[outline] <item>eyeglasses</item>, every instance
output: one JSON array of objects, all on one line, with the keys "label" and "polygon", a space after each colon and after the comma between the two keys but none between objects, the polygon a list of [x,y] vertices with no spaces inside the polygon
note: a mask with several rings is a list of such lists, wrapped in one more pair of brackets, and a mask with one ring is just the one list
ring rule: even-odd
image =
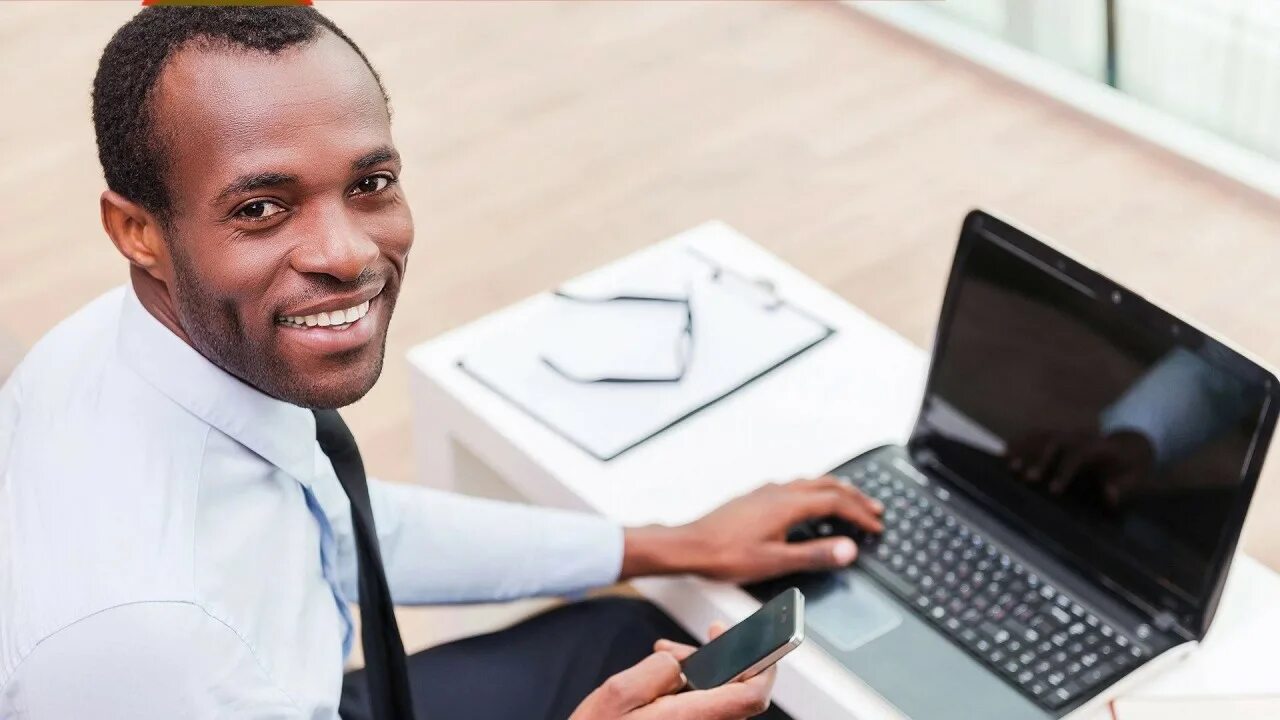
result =
[{"label": "eyeglasses", "polygon": [[[674,374],[665,376],[606,376],[584,377],[568,371],[544,355],[540,357],[541,362],[561,376],[573,382],[586,384],[599,383],[617,384],[628,383],[677,383],[684,379],[692,360],[694,341],[694,331],[692,305],[689,296],[681,297],[638,295],[619,295],[604,297],[586,297],[557,290],[552,293],[555,297],[575,302],[600,305],[625,302],[682,305],[685,311],[685,324],[677,339],[675,351],[678,359],[678,369]],[[759,303],[762,311],[773,312],[786,303],[777,293],[773,282],[766,279],[752,279],[725,268],[696,250],[688,247],[688,252],[711,269],[709,280],[732,292],[742,294]]]},{"label": "eyeglasses", "polygon": [[629,384],[648,383],[678,383],[684,378],[691,361],[693,346],[693,321],[692,306],[689,297],[675,297],[632,295],[620,295],[605,297],[584,297],[557,290],[552,294],[556,297],[575,302],[593,304],[621,303],[626,302],[677,305],[683,306],[685,313],[685,323],[677,338],[675,350],[678,363],[678,370],[673,375],[637,376],[624,377],[618,376],[604,376],[586,377],[575,374],[561,367],[545,355],[540,357],[541,361],[554,372],[573,382],[588,384],[593,383]]}]

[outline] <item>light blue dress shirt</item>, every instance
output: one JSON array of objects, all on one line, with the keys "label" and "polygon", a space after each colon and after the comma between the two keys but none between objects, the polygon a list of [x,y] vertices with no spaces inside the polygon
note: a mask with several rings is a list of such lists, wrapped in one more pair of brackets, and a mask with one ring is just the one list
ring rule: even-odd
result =
[{"label": "light blue dress shirt", "polygon": [[[348,604],[356,599],[356,567],[348,502],[314,436],[314,418],[308,410],[268,397],[215,366],[151,317],[129,288],[117,288],[66,319],[39,342],[0,391],[0,718],[170,720],[178,718],[336,718],[345,658],[354,640]],[[500,503],[372,480],[370,489],[388,579],[398,604],[469,602],[566,593],[614,582],[621,570],[622,530],[611,522],[588,515]]]},{"label": "light blue dress shirt", "polygon": [[1225,369],[1215,366],[1217,352],[1211,348],[1205,351],[1208,357],[1203,357],[1184,347],[1176,347],[1165,355],[1141,376],[1110,406],[1100,416],[1100,430],[1105,434],[1126,430],[1141,433],[1151,442],[1157,464],[1164,466],[1176,464],[1192,455],[1241,420],[1254,404],[1249,387]]}]

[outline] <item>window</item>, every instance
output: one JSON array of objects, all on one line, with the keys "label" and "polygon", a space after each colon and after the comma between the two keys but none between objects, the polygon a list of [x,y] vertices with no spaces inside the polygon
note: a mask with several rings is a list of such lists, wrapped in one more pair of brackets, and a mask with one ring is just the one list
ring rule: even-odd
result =
[{"label": "window", "polygon": [[1280,159],[1280,0],[937,0],[914,4],[977,31],[1033,53],[1082,76],[1109,85],[1143,103],[1273,159]]}]

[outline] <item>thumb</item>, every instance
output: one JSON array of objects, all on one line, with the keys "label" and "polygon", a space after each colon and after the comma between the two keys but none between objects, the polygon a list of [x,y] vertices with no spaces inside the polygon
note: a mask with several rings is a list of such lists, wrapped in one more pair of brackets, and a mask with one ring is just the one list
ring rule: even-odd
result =
[{"label": "thumb", "polygon": [[636,665],[609,678],[599,690],[605,703],[614,711],[625,713],[648,704],[660,697],[680,690],[686,683],[679,661],[671,654],[666,652],[655,652]]},{"label": "thumb", "polygon": [[801,571],[815,571],[846,567],[856,559],[858,552],[857,546],[851,538],[841,536],[819,539],[796,543],[780,543],[776,551],[774,571],[780,574]]}]

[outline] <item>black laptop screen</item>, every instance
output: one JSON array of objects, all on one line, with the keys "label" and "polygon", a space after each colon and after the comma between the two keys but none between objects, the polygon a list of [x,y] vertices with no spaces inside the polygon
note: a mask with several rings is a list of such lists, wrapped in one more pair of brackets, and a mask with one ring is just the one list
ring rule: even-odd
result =
[{"label": "black laptop screen", "polygon": [[1119,583],[1159,589],[1142,593],[1183,608],[1200,606],[1215,579],[1215,563],[1236,539],[1252,487],[1244,481],[1268,397],[1267,375],[1221,345],[1184,325],[1175,331],[1172,323],[1143,322],[1121,309],[1125,302],[1138,303],[1055,271],[1052,250],[1037,255],[985,232],[963,245],[952,277],[925,403],[912,449],[925,449],[945,467],[1032,534]]}]

